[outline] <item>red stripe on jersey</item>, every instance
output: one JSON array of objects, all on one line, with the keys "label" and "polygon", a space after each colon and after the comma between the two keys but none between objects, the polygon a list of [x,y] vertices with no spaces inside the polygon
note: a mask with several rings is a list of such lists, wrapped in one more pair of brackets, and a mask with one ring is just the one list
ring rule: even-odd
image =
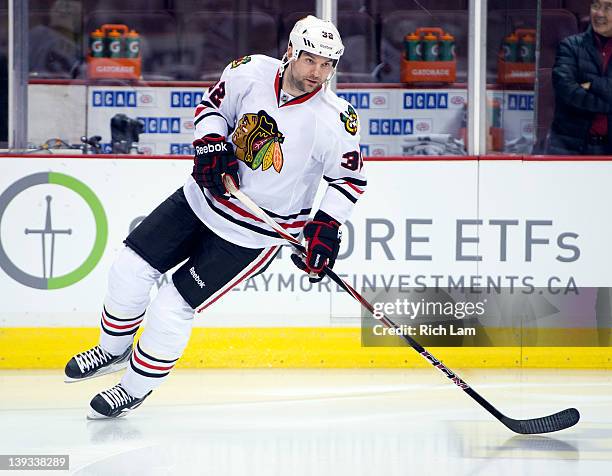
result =
[{"label": "red stripe on jersey", "polygon": [[132,356],[137,363],[147,368],[155,370],[168,371],[172,369],[174,365],[168,366],[167,367],[157,366],[152,365],[144,361],[139,358],[138,357],[136,353],[133,353]]},{"label": "red stripe on jersey", "polygon": [[274,246],[265,254],[263,258],[254,265],[243,277],[238,279],[229,285],[227,287],[224,291],[215,297],[214,299],[207,303],[196,312],[201,312],[219,299],[229,291],[246,279],[264,263],[269,259],[270,255],[278,249],[278,246]]},{"label": "red stripe on jersey", "polygon": [[213,198],[220,203],[233,211],[241,216],[249,218],[259,222],[263,223],[263,220],[250,213],[231,202],[215,195],[213,195]]},{"label": "red stripe on jersey", "polygon": [[196,108],[195,112],[194,117],[196,117],[202,112],[206,109],[206,106],[202,105],[200,105]]},{"label": "red stripe on jersey", "polygon": [[[292,106],[290,105],[300,104],[306,101],[311,98],[315,95],[321,90],[321,86],[310,93],[305,94],[295,98],[278,107]],[[280,94],[281,84],[280,69],[276,75],[274,84],[275,94],[277,101],[277,105],[278,105]]]},{"label": "red stripe on jersey", "polygon": [[321,90],[321,86],[319,86],[319,87],[310,93],[305,94],[289,101],[279,107],[284,107],[293,105],[300,104],[308,100],[314,96]]},{"label": "red stripe on jersey", "polygon": [[[213,195],[213,198],[220,203],[233,211],[238,214],[244,217],[249,218],[260,223],[264,223],[264,221],[256,216],[241,208],[236,204],[217,196]],[[279,223],[280,226],[285,229],[292,228],[299,228],[304,226],[306,222],[302,220],[303,221],[299,221],[291,223]]]},{"label": "red stripe on jersey", "polygon": [[349,182],[345,182],[343,183],[347,185],[351,188],[356,192],[359,194],[362,194],[363,192],[364,191],[360,189],[353,184],[352,184]]},{"label": "red stripe on jersey", "polygon": [[299,222],[288,223],[290,224],[285,224],[279,223],[280,226],[285,229],[294,228],[298,228],[303,227],[306,223],[306,221],[297,221]]},{"label": "red stripe on jersey", "polygon": [[277,100],[277,105],[280,93],[280,70],[279,70],[276,75],[274,85],[275,92],[275,96]]}]

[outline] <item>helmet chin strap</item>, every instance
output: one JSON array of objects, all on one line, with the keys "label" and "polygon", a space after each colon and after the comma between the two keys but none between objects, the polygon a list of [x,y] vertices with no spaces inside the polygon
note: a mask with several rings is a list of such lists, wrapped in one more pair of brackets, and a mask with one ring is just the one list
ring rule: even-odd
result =
[{"label": "helmet chin strap", "polygon": [[289,58],[286,52],[282,57],[281,61],[281,65],[279,73],[279,76],[282,77],[285,70],[288,65],[297,58],[293,57]]},{"label": "helmet chin strap", "polygon": [[332,71],[328,77],[324,82],[323,85],[324,89],[328,89],[331,83],[332,78],[335,76],[336,72],[336,67],[334,67]]}]

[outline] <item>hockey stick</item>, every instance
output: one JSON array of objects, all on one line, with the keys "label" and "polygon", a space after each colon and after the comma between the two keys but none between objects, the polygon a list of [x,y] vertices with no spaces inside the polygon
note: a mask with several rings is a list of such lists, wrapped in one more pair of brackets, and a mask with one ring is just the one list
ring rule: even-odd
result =
[{"label": "hockey stick", "polygon": [[[411,337],[400,333],[401,337],[416,351],[471,397],[508,428],[513,431],[520,434],[536,434],[559,431],[571,427],[579,421],[580,415],[577,409],[569,408],[554,414],[538,418],[522,420],[513,419],[504,415],[472,388],[468,384],[436,358]],[[299,241],[289,234],[274,220],[269,216],[254,202],[246,195],[238,189],[229,177],[224,177],[224,183],[228,191],[260,219],[267,224],[298,251],[302,254],[306,252],[305,248]],[[370,303],[331,269],[325,268],[325,274],[349,294],[371,313],[374,314],[374,308]],[[379,320],[388,327],[398,329],[397,325],[387,317],[383,315]]]}]

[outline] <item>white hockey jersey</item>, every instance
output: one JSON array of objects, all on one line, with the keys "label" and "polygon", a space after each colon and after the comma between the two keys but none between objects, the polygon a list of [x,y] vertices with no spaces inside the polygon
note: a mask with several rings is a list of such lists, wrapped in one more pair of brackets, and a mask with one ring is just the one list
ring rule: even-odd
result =
[{"label": "white hockey jersey", "polygon": [[[252,55],[236,60],[226,67],[219,81],[205,92],[202,101],[195,111],[195,138],[200,138],[207,134],[216,133],[231,138],[239,164],[240,189],[295,237],[299,235],[311,212],[316,192],[323,178],[328,185],[319,208],[343,224],[347,220],[354,205],[367,185],[362,171],[363,161],[360,153],[358,116],[352,106],[329,90],[322,88],[283,103],[278,99],[281,93],[280,61],[263,55]],[[243,247],[261,248],[285,243],[271,228],[250,212],[235,197],[227,200],[213,196],[207,189],[203,191],[190,176],[184,187],[185,196],[192,209],[203,222],[220,237]]]}]

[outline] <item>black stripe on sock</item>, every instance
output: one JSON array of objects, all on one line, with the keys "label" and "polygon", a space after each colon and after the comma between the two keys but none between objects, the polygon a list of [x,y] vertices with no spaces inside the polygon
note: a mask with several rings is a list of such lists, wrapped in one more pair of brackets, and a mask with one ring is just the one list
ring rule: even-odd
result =
[{"label": "black stripe on sock", "polygon": [[139,316],[132,318],[118,318],[109,313],[105,307],[106,306],[103,306],[103,310],[106,316],[114,320],[122,322],[128,322],[137,320],[143,317],[146,311],[143,311]]},{"label": "black stripe on sock", "polygon": [[179,359],[177,358],[173,360],[164,360],[150,356],[150,355],[143,351],[139,345],[139,341],[136,346],[139,353],[141,354],[148,359],[152,360],[156,362],[169,364],[173,364]]},{"label": "black stripe on sock", "polygon": [[143,376],[151,378],[161,378],[167,376],[169,373],[169,371],[165,373],[161,374],[154,374],[147,372],[144,371],[140,369],[135,366],[131,359],[130,360],[130,365],[132,369],[133,370],[137,373]]},{"label": "black stripe on sock", "polygon": [[138,326],[133,329],[133,330],[124,331],[120,331],[120,332],[110,330],[106,327],[102,321],[101,322],[102,331],[107,334],[113,336],[117,336],[115,337],[134,335],[137,331],[139,327]]}]

